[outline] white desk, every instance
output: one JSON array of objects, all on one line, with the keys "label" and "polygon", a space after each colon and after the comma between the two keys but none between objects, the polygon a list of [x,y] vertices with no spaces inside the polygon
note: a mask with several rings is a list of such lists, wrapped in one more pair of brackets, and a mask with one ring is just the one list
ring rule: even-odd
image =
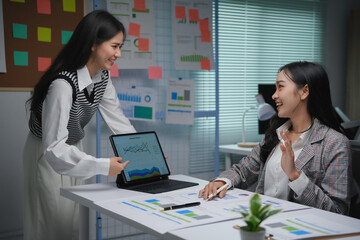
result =
[{"label": "white desk", "polygon": [[[117,220],[124,222],[140,230],[158,237],[162,238],[164,236],[143,225],[138,224],[130,219],[108,211],[102,209],[95,204],[97,202],[109,200],[148,195],[151,194],[121,189],[117,188],[116,183],[112,182],[113,183],[108,183],[90,184],[71,187],[65,188],[60,188],[60,195],[76,202],[80,204],[80,239],[85,240],[89,240],[88,217],[88,209],[98,211]],[[195,188],[200,190],[209,182],[207,181],[183,175],[171,175],[170,178],[172,179],[189,181],[199,183],[199,185],[187,189],[191,189]]]},{"label": "white desk", "polygon": [[[238,225],[243,226],[244,224],[242,220],[238,219],[239,220],[232,220],[216,223],[203,225],[195,227],[181,229],[170,232],[165,235],[170,239],[216,239],[237,240],[241,239],[239,231],[233,228],[234,225]],[[309,214],[314,215],[335,221],[344,225],[355,228],[355,229],[359,229],[360,225],[360,220],[326,211],[318,209],[310,208],[312,209],[304,209],[296,211],[297,215],[305,215]],[[287,218],[290,218],[294,216],[294,212],[286,212],[272,216],[266,220],[260,225],[264,226],[268,220],[279,220]],[[348,239],[344,237],[352,237],[356,236],[355,240],[356,239],[360,239],[360,233],[355,233],[343,236],[345,240]],[[339,239],[340,236],[332,236],[328,237],[316,238],[318,239]],[[277,240],[276,236],[272,237]]]},{"label": "white desk", "polygon": [[[116,187],[115,183],[103,183],[99,184],[92,184],[59,189],[62,196],[63,196],[75,201],[84,207],[87,207],[107,215],[117,220],[121,221],[147,233],[151,234],[162,239],[187,239],[191,240],[204,239],[240,239],[239,232],[231,227],[236,224],[241,225],[245,224],[240,219],[223,221],[201,225],[190,226],[186,228],[171,230],[163,234],[161,234],[145,224],[133,219],[134,215],[126,217],[123,211],[116,206],[116,212],[110,211],[103,208],[99,202],[103,203],[107,201],[126,199],[128,197],[133,197],[152,196],[152,194],[138,192],[120,189]],[[360,230],[360,220],[336,214],[318,209],[308,208],[307,206],[296,204],[302,208],[295,207],[296,209],[273,216],[268,220],[273,220],[282,219],[290,217],[297,217],[305,213],[323,217],[323,219],[328,219],[338,224],[356,229],[356,235],[359,236]],[[198,186],[191,187],[194,191],[203,188],[208,182],[203,180],[181,175],[173,175],[172,179],[191,181],[199,183]],[[82,233],[82,239],[89,239],[87,234]]]},{"label": "white desk", "polygon": [[231,154],[244,155],[246,156],[250,154],[252,150],[252,148],[240,147],[237,146],[237,144],[230,144],[228,145],[220,145],[219,148],[219,152],[222,152],[226,154],[225,157],[225,170],[230,169],[231,165]]}]

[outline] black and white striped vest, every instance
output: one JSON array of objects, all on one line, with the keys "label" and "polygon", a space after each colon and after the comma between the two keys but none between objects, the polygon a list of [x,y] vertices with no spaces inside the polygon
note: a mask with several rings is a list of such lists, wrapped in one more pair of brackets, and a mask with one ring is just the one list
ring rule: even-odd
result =
[{"label": "black and white striped vest", "polygon": [[[54,79],[63,79],[70,83],[73,89],[73,100],[72,105],[70,111],[70,116],[69,121],[67,127],[69,134],[66,144],[72,145],[76,143],[81,140],[84,136],[84,128],[88,123],[97,109],[100,102],[104,94],[107,84],[109,80],[109,75],[107,70],[103,70],[101,75],[102,81],[95,83],[92,93],[89,95],[86,89],[80,92],[78,83],[77,72],[70,72],[64,71],[59,73]],[[29,127],[31,132],[37,137],[42,138],[42,128],[41,117],[39,121],[32,113],[29,122]],[[37,110],[40,117],[42,114],[42,105]]]}]

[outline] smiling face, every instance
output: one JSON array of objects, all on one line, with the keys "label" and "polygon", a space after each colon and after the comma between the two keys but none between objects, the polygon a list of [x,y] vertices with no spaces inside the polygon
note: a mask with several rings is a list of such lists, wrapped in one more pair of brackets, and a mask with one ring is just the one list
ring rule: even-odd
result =
[{"label": "smiling face", "polygon": [[292,81],[285,73],[283,69],[278,75],[276,81],[276,90],[272,97],[273,100],[275,100],[278,112],[278,116],[281,118],[290,118],[295,117],[299,114],[302,114],[307,108],[306,104],[307,104],[308,91],[308,87],[306,84],[303,88],[298,88],[294,81]]},{"label": "smiling face", "polygon": [[120,32],[119,33],[109,40],[104,42],[99,45],[94,44],[90,58],[87,65],[90,71],[94,74],[100,69],[106,70],[110,70],[114,63],[116,59],[121,57],[121,48],[123,44],[123,34],[124,33]]}]

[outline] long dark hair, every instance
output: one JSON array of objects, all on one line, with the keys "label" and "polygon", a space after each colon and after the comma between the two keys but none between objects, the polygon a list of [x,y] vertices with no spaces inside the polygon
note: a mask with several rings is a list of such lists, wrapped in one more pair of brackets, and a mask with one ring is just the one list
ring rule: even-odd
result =
[{"label": "long dark hair", "polygon": [[36,110],[41,106],[47,94],[49,86],[56,75],[57,74],[62,71],[74,71],[85,66],[89,59],[91,54],[91,49],[94,44],[99,45],[113,37],[121,31],[124,35],[124,41],[126,36],[125,29],[122,23],[117,20],[116,18],[106,11],[102,10],[96,10],[86,15],[79,23],[73,33],[69,41],[60,52],[52,64],[40,79],[34,88],[33,94],[27,103],[31,103],[30,111],[35,114],[38,119],[39,117]]},{"label": "long dark hair", "polygon": [[[295,83],[299,89],[307,84],[309,89],[309,96],[307,104],[307,108],[311,117],[318,119],[321,123],[342,133],[343,131],[332,104],[330,93],[330,88],[328,76],[324,68],[320,64],[302,61],[286,64],[279,69],[279,72],[284,71],[285,75]],[[260,159],[265,162],[271,151],[280,142],[275,130],[288,120],[288,118],[279,118],[276,113],[270,121],[270,125],[265,134],[265,142],[260,151]]]}]

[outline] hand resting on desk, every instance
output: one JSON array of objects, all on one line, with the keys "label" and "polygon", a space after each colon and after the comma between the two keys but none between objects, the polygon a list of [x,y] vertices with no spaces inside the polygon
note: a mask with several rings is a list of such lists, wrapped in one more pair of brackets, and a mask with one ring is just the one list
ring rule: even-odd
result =
[{"label": "hand resting on desk", "polygon": [[217,189],[218,189],[224,185],[227,184],[223,181],[213,181],[206,185],[203,189],[199,191],[198,197],[200,198],[204,197],[203,198],[205,201],[208,197],[208,196],[212,194],[215,197],[217,194],[220,199],[226,195],[227,190],[226,188],[223,190],[218,194],[217,193]]}]

